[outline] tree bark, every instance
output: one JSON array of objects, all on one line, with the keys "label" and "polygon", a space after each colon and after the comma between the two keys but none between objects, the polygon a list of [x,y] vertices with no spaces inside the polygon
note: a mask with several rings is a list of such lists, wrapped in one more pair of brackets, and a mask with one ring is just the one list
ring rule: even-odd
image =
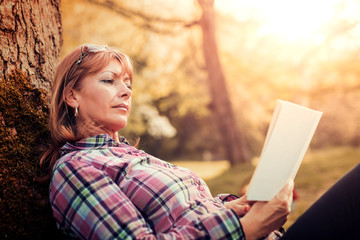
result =
[{"label": "tree bark", "polygon": [[60,7],[60,0],[19,0],[15,1],[5,0],[0,0],[0,85],[1,89],[0,122],[1,147],[0,162],[0,239],[61,239],[62,235],[57,230],[52,214],[48,198],[48,184],[43,185],[33,180],[38,171],[38,156],[41,150],[40,145],[51,137],[46,131],[46,104],[39,88],[49,91],[55,68],[60,58],[60,49],[62,42],[62,37]]},{"label": "tree bark", "polygon": [[202,14],[200,24],[202,30],[203,52],[205,60],[208,77],[210,92],[212,97],[213,115],[223,140],[223,145],[226,151],[227,157],[229,161],[233,166],[236,163],[250,161],[247,157],[247,153],[242,136],[238,130],[235,117],[226,84],[226,81],[219,58],[215,30],[215,19],[214,0],[198,0],[202,10]]},{"label": "tree bark", "polygon": [[55,68],[59,60],[60,54],[60,48],[62,44],[62,35],[60,5],[60,0],[54,0],[50,1],[42,0],[22,0],[16,1],[2,0],[0,7],[0,79],[3,79],[5,75],[9,73],[14,69],[19,69],[29,76],[30,80],[35,86],[46,90],[50,89],[50,81],[54,74]]}]

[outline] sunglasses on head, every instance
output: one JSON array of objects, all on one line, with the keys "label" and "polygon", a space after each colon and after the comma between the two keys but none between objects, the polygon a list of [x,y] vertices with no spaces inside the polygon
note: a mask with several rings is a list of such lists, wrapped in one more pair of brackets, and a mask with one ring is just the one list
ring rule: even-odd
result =
[{"label": "sunglasses on head", "polygon": [[75,62],[78,66],[81,63],[83,58],[90,53],[95,53],[105,51],[109,49],[107,46],[103,45],[98,45],[86,44],[81,47],[81,55],[77,61]]}]

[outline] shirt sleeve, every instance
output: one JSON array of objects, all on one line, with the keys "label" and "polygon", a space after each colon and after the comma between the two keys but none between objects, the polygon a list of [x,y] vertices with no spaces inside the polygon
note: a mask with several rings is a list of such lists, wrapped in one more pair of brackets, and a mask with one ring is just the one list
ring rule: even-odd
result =
[{"label": "shirt sleeve", "polygon": [[239,198],[239,196],[232,194],[220,194],[216,196],[215,199],[217,199],[221,201],[223,203],[235,200]]},{"label": "shirt sleeve", "polygon": [[124,194],[116,183],[107,175],[102,171],[89,164],[79,161],[69,161],[61,164],[54,170],[52,181],[50,187],[50,202],[52,206],[54,218],[55,218],[59,229],[75,237],[82,239],[190,239],[205,238],[218,239],[245,239],[239,220],[235,213],[231,210],[225,210],[198,216],[200,217],[194,220],[193,224],[172,229],[167,233],[155,233],[128,197]]}]

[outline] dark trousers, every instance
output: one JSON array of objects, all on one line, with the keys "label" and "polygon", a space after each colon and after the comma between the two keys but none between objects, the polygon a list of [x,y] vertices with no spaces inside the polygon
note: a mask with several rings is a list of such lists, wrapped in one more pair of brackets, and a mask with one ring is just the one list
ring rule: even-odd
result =
[{"label": "dark trousers", "polygon": [[295,240],[296,239],[307,240],[340,239],[338,240],[349,239],[360,239],[360,164],[359,164],[337,182],[317,201],[289,228],[281,239]]}]

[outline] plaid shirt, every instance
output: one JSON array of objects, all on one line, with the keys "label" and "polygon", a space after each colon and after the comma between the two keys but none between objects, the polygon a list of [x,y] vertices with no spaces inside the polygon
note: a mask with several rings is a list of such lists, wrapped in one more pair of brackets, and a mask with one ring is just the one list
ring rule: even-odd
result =
[{"label": "plaid shirt", "polygon": [[232,210],[225,208],[222,200],[224,196],[212,197],[206,183],[190,170],[165,162],[131,146],[122,138],[119,144],[108,135],[98,135],[72,144],[68,143],[61,148],[61,155],[54,168],[50,188],[50,200],[58,228],[72,237],[83,239],[245,239],[238,217]]}]

